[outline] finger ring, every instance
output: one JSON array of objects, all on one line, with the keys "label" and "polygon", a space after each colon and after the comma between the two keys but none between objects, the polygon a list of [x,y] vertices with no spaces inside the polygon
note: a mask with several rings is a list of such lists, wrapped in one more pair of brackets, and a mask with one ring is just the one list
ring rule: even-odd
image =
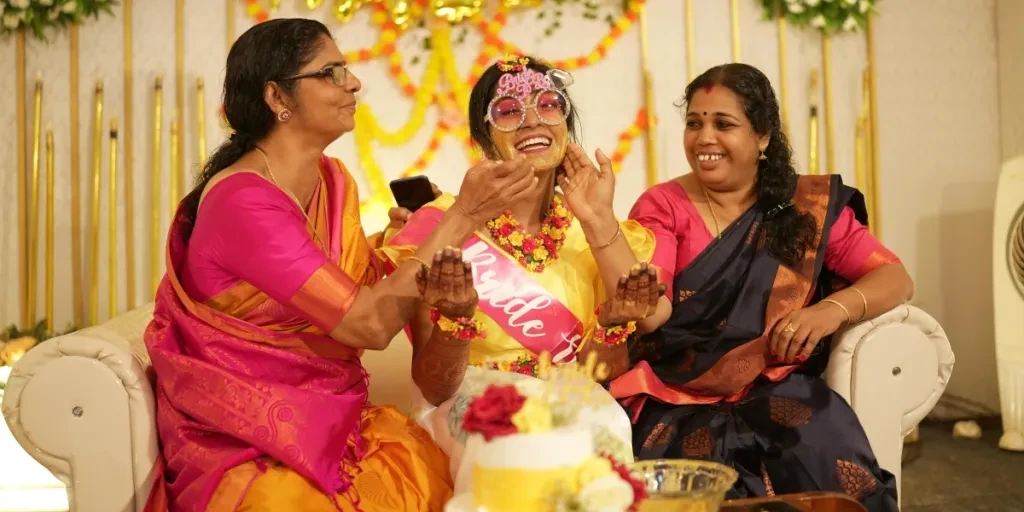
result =
[{"label": "finger ring", "polygon": [[796,332],[798,328],[794,324],[790,323],[783,330],[783,332]]}]

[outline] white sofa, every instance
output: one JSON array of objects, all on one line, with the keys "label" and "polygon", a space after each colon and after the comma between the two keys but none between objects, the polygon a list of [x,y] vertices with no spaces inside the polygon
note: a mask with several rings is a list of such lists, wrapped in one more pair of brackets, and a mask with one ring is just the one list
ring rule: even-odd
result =
[{"label": "white sofa", "polygon": [[[70,506],[74,512],[119,512],[142,511],[152,484],[154,461],[158,453],[154,419],[154,395],[146,372],[150,363],[141,338],[152,314],[152,305],[125,314],[102,325],[53,339],[36,347],[17,363],[8,381],[2,407],[4,416],[19,444],[67,486]],[[919,309],[906,305],[844,331],[836,340],[826,376],[829,385],[850,402],[858,414],[881,466],[894,473],[899,483],[903,439],[934,406],[945,388],[955,360],[946,335],[934,319]],[[403,334],[387,351],[367,355],[365,362],[371,374],[371,399],[376,403],[395,403],[401,408],[408,406],[410,348]]]}]

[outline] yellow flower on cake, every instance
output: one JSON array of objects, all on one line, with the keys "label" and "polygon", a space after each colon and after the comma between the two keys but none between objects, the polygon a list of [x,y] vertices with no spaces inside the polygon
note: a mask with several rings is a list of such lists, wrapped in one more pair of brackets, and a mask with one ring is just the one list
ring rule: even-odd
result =
[{"label": "yellow flower on cake", "polygon": [[634,503],[635,499],[633,487],[618,475],[613,473],[599,478],[582,487],[576,497],[576,501],[582,510],[589,512],[618,512],[629,509]]},{"label": "yellow flower on cake", "polygon": [[607,458],[601,457],[592,457],[583,463],[578,470],[578,481],[581,488],[585,487],[592,482],[610,474],[614,474],[614,470],[611,463]]},{"label": "yellow flower on cake", "polygon": [[521,246],[524,240],[523,234],[520,232],[512,232],[508,237],[508,241],[513,245],[517,246]]},{"label": "yellow flower on cake", "polygon": [[521,409],[512,416],[512,423],[517,429],[519,433],[531,433],[546,432],[552,430],[552,412],[548,405],[539,399],[531,397],[526,399]]},{"label": "yellow flower on cake", "polygon": [[533,251],[532,255],[535,260],[544,260],[549,254],[546,248],[542,247],[538,247]]}]

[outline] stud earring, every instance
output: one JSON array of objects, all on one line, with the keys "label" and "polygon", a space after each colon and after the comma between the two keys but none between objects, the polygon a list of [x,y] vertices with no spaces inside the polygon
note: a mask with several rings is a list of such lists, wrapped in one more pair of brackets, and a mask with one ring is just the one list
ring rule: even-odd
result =
[{"label": "stud earring", "polygon": [[280,122],[286,122],[290,119],[291,115],[291,114],[290,110],[286,109],[285,109],[278,113],[277,117]]}]

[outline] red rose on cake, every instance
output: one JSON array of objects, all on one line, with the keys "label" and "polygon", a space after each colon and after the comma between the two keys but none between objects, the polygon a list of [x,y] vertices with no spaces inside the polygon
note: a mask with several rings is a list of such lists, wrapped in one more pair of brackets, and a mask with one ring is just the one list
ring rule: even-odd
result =
[{"label": "red rose on cake", "polygon": [[462,428],[465,432],[482,434],[487,442],[496,437],[518,433],[518,429],[513,422],[513,416],[522,409],[527,399],[512,385],[490,385],[481,396],[477,397],[471,401],[464,415]]}]

